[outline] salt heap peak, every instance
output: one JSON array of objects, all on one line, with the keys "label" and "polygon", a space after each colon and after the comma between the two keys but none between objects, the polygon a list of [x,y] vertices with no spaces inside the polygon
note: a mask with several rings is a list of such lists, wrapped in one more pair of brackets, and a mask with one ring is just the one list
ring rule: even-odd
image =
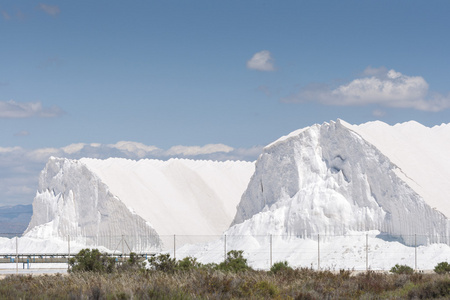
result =
[{"label": "salt heap peak", "polygon": [[[435,147],[443,147],[450,154],[450,145],[448,138],[450,131],[440,128],[440,136],[446,135],[447,139],[436,139],[435,129],[408,123],[402,126],[390,126],[380,122],[355,126],[339,121],[316,125],[294,132],[276,141],[265,148],[256,163],[256,169],[247,189],[243,195],[233,222],[234,227],[229,230],[229,234],[249,234],[254,235],[283,234],[307,237],[315,234],[330,235],[341,235],[354,231],[376,230],[400,237],[407,244],[414,244],[414,234],[431,236],[429,242],[444,241],[449,229],[449,221],[443,212],[447,213],[448,204],[443,197],[432,198],[434,190],[446,191],[450,188],[439,177],[450,178],[450,164],[448,159],[444,161],[438,160],[432,166],[428,165],[434,158]],[[435,175],[428,179],[420,174],[422,168],[435,171]],[[380,129],[389,138],[380,139]],[[419,139],[430,144],[415,144]],[[394,137],[402,133],[405,137],[400,139]],[[434,184],[428,182],[435,177]]]}]

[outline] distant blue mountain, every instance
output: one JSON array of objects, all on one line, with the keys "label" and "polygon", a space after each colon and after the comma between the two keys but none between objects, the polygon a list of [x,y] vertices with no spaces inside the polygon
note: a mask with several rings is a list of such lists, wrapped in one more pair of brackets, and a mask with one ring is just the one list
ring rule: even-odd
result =
[{"label": "distant blue mountain", "polygon": [[21,236],[26,229],[31,219],[32,214],[33,210],[31,204],[28,205],[4,206],[0,207],[0,236],[4,237],[8,237]]}]

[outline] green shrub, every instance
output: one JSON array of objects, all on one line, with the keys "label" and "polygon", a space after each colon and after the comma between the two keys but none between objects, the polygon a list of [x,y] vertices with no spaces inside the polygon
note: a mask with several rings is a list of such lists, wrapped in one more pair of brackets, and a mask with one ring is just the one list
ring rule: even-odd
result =
[{"label": "green shrub", "polygon": [[177,270],[184,271],[188,271],[196,269],[200,267],[201,265],[202,264],[198,263],[196,258],[192,257],[186,257],[183,259],[178,261],[177,266]]},{"label": "green shrub", "polygon": [[276,286],[272,283],[270,283],[266,281],[259,281],[255,286],[256,292],[261,298],[265,298],[269,297],[272,298],[278,295],[280,293],[279,292]]},{"label": "green shrub", "polygon": [[350,278],[351,274],[351,271],[350,270],[340,269],[339,272],[339,276],[340,274],[341,278],[346,280]]},{"label": "green shrub", "polygon": [[439,274],[443,274],[448,273],[450,272],[450,264],[446,262],[440,262],[435,266],[434,271]]},{"label": "green shrub", "polygon": [[69,272],[84,272],[89,271],[102,273],[103,272],[110,273],[114,270],[115,266],[115,259],[111,257],[108,257],[106,253],[102,253],[97,249],[87,249],[83,249],[74,257],[69,260]]},{"label": "green shrub", "polygon": [[287,261],[282,261],[284,262],[278,262],[274,263],[270,270],[271,272],[275,274],[279,272],[288,271],[294,270],[293,269],[293,268],[289,266]]},{"label": "green shrub", "polygon": [[177,269],[177,262],[174,258],[170,258],[170,254],[166,253],[168,254],[159,254],[158,256],[154,256],[148,259],[150,266],[150,268],[154,270],[159,271],[170,273],[174,273]]},{"label": "green shrub", "polygon": [[438,278],[438,279],[428,282],[418,286],[408,292],[408,297],[411,299],[430,299],[434,298],[445,299],[450,299],[450,278]]},{"label": "green shrub", "polygon": [[410,267],[406,265],[400,265],[396,264],[395,266],[391,268],[390,272],[396,274],[413,274],[414,272],[414,270]]},{"label": "green shrub", "polygon": [[239,272],[244,271],[252,269],[248,266],[247,261],[248,260],[243,257],[243,251],[241,250],[232,250],[227,253],[227,256],[226,260],[218,265],[218,269],[220,270],[234,272]]},{"label": "green shrub", "polygon": [[135,253],[134,252],[130,252],[129,257],[126,261],[120,264],[117,268],[118,271],[132,271],[137,270],[144,271],[145,269],[145,260],[144,258],[139,256]]}]

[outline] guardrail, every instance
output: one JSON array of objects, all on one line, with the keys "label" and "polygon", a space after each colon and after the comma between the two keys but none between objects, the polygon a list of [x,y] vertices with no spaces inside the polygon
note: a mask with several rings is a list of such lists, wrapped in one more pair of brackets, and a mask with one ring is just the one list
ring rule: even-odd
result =
[{"label": "guardrail", "polygon": [[[0,263],[63,263],[68,263],[69,259],[76,256],[76,254],[60,253],[49,253],[27,254],[3,253],[0,253]],[[121,262],[126,260],[131,256],[128,254],[122,254],[106,253],[105,255],[116,258],[116,261]],[[152,256],[153,256],[157,253],[140,253],[135,255],[143,260],[145,260]]]}]

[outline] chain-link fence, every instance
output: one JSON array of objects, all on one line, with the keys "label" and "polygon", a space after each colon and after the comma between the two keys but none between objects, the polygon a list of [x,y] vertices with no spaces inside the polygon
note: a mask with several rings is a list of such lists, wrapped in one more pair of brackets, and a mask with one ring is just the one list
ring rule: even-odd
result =
[{"label": "chain-link fence", "polygon": [[289,235],[261,235],[257,236],[243,235],[219,235],[215,236],[185,235],[167,235],[159,236],[155,235],[137,236],[126,235],[90,236],[67,236],[63,238],[39,239],[26,237],[0,238],[0,254],[4,256],[8,255],[44,253],[50,255],[62,254],[73,255],[83,248],[97,248],[104,252],[115,254],[126,254],[132,252],[139,254],[152,255],[160,253],[168,253],[178,260],[188,256],[197,258],[200,263],[219,263],[225,260],[229,250],[242,250],[250,266],[257,269],[269,269],[276,262],[287,261],[290,266],[332,270],[348,269],[353,270],[388,270],[396,264],[407,265],[418,270],[432,270],[437,263],[450,260],[450,246],[445,243],[430,243],[436,240],[447,241],[448,237],[433,237],[414,235],[407,236],[408,240],[414,242],[404,245],[405,236],[382,235],[376,232],[368,232],[337,236],[316,234],[306,238]]}]

